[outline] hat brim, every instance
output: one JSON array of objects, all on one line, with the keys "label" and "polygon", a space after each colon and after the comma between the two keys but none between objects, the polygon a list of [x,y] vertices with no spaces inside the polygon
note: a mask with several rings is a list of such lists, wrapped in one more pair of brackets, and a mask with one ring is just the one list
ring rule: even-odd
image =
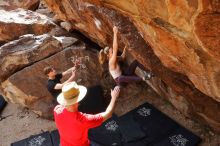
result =
[{"label": "hat brim", "polygon": [[77,97],[73,99],[68,100],[64,98],[63,93],[60,93],[57,98],[57,102],[61,105],[65,106],[72,105],[79,102],[80,101],[84,98],[87,92],[87,88],[85,86],[77,85],[79,86],[79,90],[80,92],[78,96],[79,97]]}]

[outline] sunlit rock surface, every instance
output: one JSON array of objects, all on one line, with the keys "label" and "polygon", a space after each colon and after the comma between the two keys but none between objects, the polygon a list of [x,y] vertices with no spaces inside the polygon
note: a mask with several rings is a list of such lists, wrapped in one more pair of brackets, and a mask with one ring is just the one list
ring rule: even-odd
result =
[{"label": "sunlit rock surface", "polygon": [[119,27],[119,47],[122,48],[125,44],[129,47],[128,52],[136,59],[149,69],[158,77],[160,82],[152,82],[151,85],[167,98],[184,113],[208,123],[214,129],[220,131],[220,44],[220,1],[210,0],[205,0],[201,1],[195,0],[181,0],[177,1],[169,0],[160,0],[156,1],[146,0],[141,0],[137,1],[133,0],[80,0],[61,1],[51,0],[44,0],[50,9],[55,13],[57,18],[71,23],[73,28],[76,28],[101,46],[112,45],[112,27],[115,25]]},{"label": "sunlit rock surface", "polygon": [[17,39],[20,36],[26,34],[33,34],[40,35],[48,32],[53,28],[56,26],[52,21],[52,20],[44,15],[28,10],[18,9],[10,11],[0,10],[0,42],[6,42]]},{"label": "sunlit rock surface", "polygon": [[0,70],[0,80],[1,82],[5,80],[11,75],[17,71],[18,71],[34,63],[44,59],[52,55],[77,42],[77,39],[68,37],[55,37],[45,34],[40,36],[28,35],[23,36],[18,40],[12,41],[0,47],[0,65],[1,63]]},{"label": "sunlit rock surface", "polygon": [[36,10],[38,8],[40,1],[41,0],[1,0],[0,3],[0,9],[9,10],[13,10],[19,8],[27,9],[32,10]]}]

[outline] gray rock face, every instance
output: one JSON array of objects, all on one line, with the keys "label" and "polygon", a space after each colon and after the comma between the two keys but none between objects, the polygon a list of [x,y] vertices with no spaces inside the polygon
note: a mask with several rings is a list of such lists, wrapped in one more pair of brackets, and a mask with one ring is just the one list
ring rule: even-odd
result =
[{"label": "gray rock face", "polygon": [[32,10],[33,10],[37,9],[40,3],[40,0],[21,0],[23,1],[19,0],[1,0],[0,3],[0,9],[9,10],[13,10],[19,8],[27,9]]},{"label": "gray rock face", "polygon": [[20,36],[27,34],[31,34],[40,35],[48,32],[54,28],[55,28],[56,25],[53,23],[51,19],[46,16],[29,10],[18,9],[10,11],[0,10],[0,42],[6,42],[17,39]]},{"label": "gray rock face", "polygon": [[45,34],[40,36],[28,35],[23,36],[18,40],[13,41],[6,44],[1,47],[0,48],[0,64],[1,62],[0,71],[0,80],[1,82],[5,80],[11,75],[17,71],[38,61],[42,60],[47,57],[52,55],[60,51],[64,48],[69,46],[77,42],[77,39],[68,37],[53,37],[49,35]]}]

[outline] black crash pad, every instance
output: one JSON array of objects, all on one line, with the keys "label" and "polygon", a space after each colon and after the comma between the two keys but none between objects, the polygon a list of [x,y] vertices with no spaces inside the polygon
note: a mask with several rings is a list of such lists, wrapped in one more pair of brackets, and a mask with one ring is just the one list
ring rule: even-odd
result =
[{"label": "black crash pad", "polygon": [[52,130],[50,134],[53,145],[54,146],[60,146],[60,138],[58,130],[54,130],[53,132]]},{"label": "black crash pad", "polygon": [[[157,109],[152,105],[148,103],[145,103],[133,110],[134,118],[136,122],[138,122],[145,132],[147,136],[141,141],[146,144],[144,145],[155,146],[196,146],[201,140],[200,138],[179,124]],[[181,139],[184,141],[184,139],[188,142],[184,143],[185,142],[176,143],[175,140],[180,141]],[[170,143],[170,139],[172,139],[173,143]]]},{"label": "black crash pad", "polygon": [[144,138],[145,136],[146,138],[146,135],[143,130],[142,130],[140,125],[134,120],[132,112],[130,112],[126,114],[120,117],[119,116],[118,122],[119,124],[119,128],[122,136],[122,141],[125,142],[129,142],[138,141]]},{"label": "black crash pad", "polygon": [[174,131],[169,135],[167,136],[163,139],[157,143],[151,146],[195,146],[199,144],[201,140],[198,136],[195,135],[191,132],[183,127],[180,127]]},{"label": "black crash pad", "polygon": [[146,143],[151,143],[159,140],[165,136],[168,135],[173,131],[179,127],[179,125],[173,120],[161,112],[153,106],[150,104],[146,103],[133,110],[133,116],[135,121],[139,123],[142,128],[145,132],[146,133],[146,137],[148,137],[144,140],[149,142]]},{"label": "black crash pad", "polygon": [[118,117],[114,115],[114,116],[106,121],[100,126],[89,130],[89,138],[90,140],[95,142],[101,145],[106,146],[121,146],[121,136],[118,123]]},{"label": "black crash pad", "polygon": [[17,142],[11,144],[11,146],[53,146],[51,139],[50,134],[49,132],[45,132],[37,135],[31,136],[30,137]]},{"label": "black crash pad", "polygon": [[2,95],[0,95],[0,114],[2,112],[7,103]]},{"label": "black crash pad", "polygon": [[[114,144],[110,141],[117,141],[114,145],[133,146],[197,146],[201,139],[197,136],[173,120],[161,112],[152,105],[147,103],[144,103],[138,107],[122,116],[118,118],[115,116],[119,130],[116,135],[112,134],[106,134],[105,123],[100,127],[90,130],[90,138],[100,144],[107,146]],[[118,141],[118,138],[119,138],[121,142]],[[105,141],[101,140],[105,139]]]}]

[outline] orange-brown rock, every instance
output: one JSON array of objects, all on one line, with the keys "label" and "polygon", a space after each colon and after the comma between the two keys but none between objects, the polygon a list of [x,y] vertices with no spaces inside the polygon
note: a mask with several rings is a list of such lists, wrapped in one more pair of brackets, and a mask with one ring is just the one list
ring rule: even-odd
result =
[{"label": "orange-brown rock", "polygon": [[27,9],[32,10],[36,10],[38,8],[40,1],[41,0],[21,0],[23,1],[19,0],[1,0],[0,3],[0,9],[9,10],[13,10],[19,8]]},{"label": "orange-brown rock", "polygon": [[[66,1],[44,0],[50,9],[55,13],[57,18],[71,23],[73,28],[76,28],[102,46],[108,45],[112,45],[112,27],[115,25],[119,27],[119,47],[123,47],[125,44],[129,46],[128,52],[136,59],[140,62],[147,68],[153,71],[156,76],[160,78],[161,83],[152,84],[160,93],[165,92],[168,99],[171,99],[176,107],[182,106],[182,113],[190,113],[190,117],[195,117],[207,122],[215,130],[220,131],[220,59],[219,55],[220,45],[220,16],[219,11],[220,5],[220,1],[210,0],[204,0],[200,1],[194,0],[181,0],[177,1],[171,0],[162,0],[158,1],[144,0],[134,1],[136,0],[113,0],[109,1],[105,0],[74,0]],[[178,102],[174,98],[179,99]]]},{"label": "orange-brown rock", "polygon": [[0,42],[6,42],[17,39],[19,36],[27,34],[33,34],[40,35],[48,32],[56,26],[52,21],[51,19],[45,16],[29,10],[18,9],[10,11],[0,10]]}]

